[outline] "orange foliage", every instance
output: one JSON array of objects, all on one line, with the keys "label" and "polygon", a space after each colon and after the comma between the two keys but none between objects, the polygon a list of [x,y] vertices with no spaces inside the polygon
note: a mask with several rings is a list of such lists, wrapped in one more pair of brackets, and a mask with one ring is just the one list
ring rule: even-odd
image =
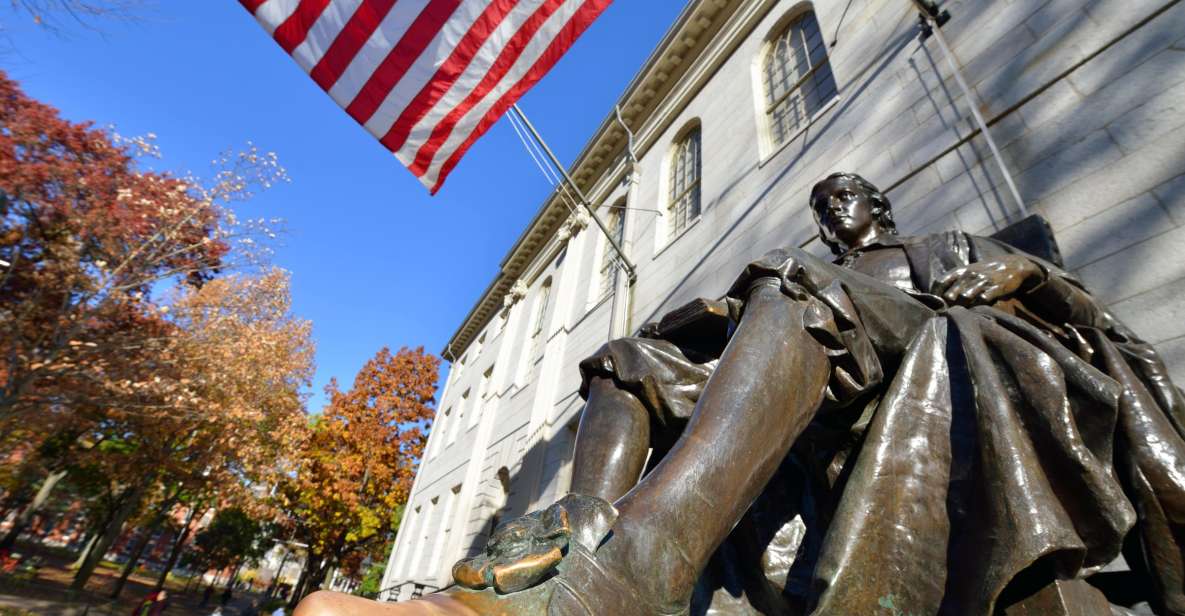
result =
[{"label": "orange foliage", "polygon": [[398,514],[407,500],[432,417],[439,359],[420,348],[412,350],[405,348],[394,354],[384,347],[360,370],[350,391],[342,392],[334,381],[326,388],[331,399],[322,416],[314,419],[307,442],[301,451],[295,475],[286,485],[282,495],[299,537],[309,544],[314,577],[346,559],[356,563],[358,554],[380,550],[390,538],[399,522]]}]

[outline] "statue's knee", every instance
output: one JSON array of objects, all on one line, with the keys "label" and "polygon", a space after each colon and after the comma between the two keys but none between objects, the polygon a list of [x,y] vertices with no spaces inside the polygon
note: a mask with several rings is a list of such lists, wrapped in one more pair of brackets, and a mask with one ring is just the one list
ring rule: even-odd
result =
[{"label": "statue's knee", "polygon": [[752,313],[755,306],[771,303],[783,303],[789,301],[806,299],[797,293],[786,293],[787,290],[793,291],[798,289],[788,289],[780,278],[772,276],[765,276],[757,278],[751,282],[746,296],[747,308],[746,313]]},{"label": "statue's knee", "polygon": [[788,261],[792,264],[802,266],[810,261],[818,259],[801,248],[793,246],[784,249],[786,253]]},{"label": "statue's knee", "polygon": [[615,378],[606,376],[591,378],[589,388],[589,401],[586,405],[583,417],[595,418],[601,421],[609,421],[615,424],[622,422],[631,424],[641,421],[650,414],[648,407],[644,405],[637,395],[626,390]]},{"label": "statue's knee", "polygon": [[342,601],[339,593],[327,591],[316,591],[303,599],[296,608],[292,616],[343,616],[347,613],[346,606]]},{"label": "statue's knee", "polygon": [[793,282],[803,283],[809,278],[819,288],[826,286],[825,282],[834,276],[837,271],[847,271],[827,260],[814,255],[797,246],[777,250],[755,263],[759,270],[764,270],[768,275],[786,279]]},{"label": "statue's knee", "polygon": [[380,602],[343,593],[328,591],[318,591],[311,594],[301,601],[294,612],[294,616],[478,616],[473,610],[443,594],[434,594],[418,600],[395,603]]}]

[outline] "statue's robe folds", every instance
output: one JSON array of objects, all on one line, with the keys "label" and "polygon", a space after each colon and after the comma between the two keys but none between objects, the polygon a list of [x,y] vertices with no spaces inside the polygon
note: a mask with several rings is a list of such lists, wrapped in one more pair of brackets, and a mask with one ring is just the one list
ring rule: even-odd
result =
[{"label": "statue's robe folds", "polygon": [[[913,289],[909,291],[796,250],[774,251],[748,266],[729,292],[728,301],[740,319],[749,287],[776,279],[784,292],[810,304],[802,326],[827,349],[832,369],[825,402],[776,475],[713,558],[693,599],[692,613],[940,614],[985,615],[1054,579],[1084,578],[1123,554],[1132,569],[1151,583],[1164,613],[1185,614],[1185,441],[1182,430],[1185,402],[1154,351],[1110,316],[1071,276],[1051,264],[1029,256],[1046,271],[1046,282],[1020,297],[975,308],[952,307],[928,292],[938,276],[956,267],[1016,251],[993,240],[954,233],[891,240],[888,249],[904,251]],[[656,453],[681,431],[714,367],[714,352],[662,339],[639,337],[612,341],[581,365],[585,387],[593,377],[610,377],[641,400],[652,416]]]}]

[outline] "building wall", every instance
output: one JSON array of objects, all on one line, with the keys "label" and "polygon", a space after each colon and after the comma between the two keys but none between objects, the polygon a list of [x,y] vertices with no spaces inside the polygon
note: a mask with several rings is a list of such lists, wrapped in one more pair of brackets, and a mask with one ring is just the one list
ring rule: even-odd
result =
[{"label": "building wall", "polygon": [[[976,135],[969,107],[936,40],[918,41],[915,11],[907,0],[861,0],[807,3],[748,0],[740,5],[639,131],[638,183],[630,207],[666,209],[665,178],[672,141],[693,121],[702,130],[702,216],[673,241],[664,230],[669,218],[632,210],[627,218],[626,241],[638,269],[631,320],[635,327],[699,296],[720,296],[745,263],[774,248],[794,244],[823,255],[806,202],[811,185],[834,170],[857,171],[888,192],[900,231],[911,234],[954,228],[989,235],[1020,214],[982,135]],[[1067,266],[1124,321],[1162,353],[1178,383],[1185,382],[1185,102],[1185,4],[1170,0],[1095,2],[1087,0],[954,0],[944,4],[954,17],[943,30],[1028,210],[1044,215],[1055,229]],[[408,597],[416,583],[433,589],[448,583],[451,564],[480,546],[494,521],[545,505],[565,492],[579,408],[577,363],[608,339],[611,301],[600,297],[598,274],[606,244],[594,228],[552,238],[522,281],[528,292],[487,326],[481,349],[453,350],[466,361],[455,363],[439,408],[457,408],[463,390],[471,391],[465,429],[448,445],[446,418],[434,431],[385,580],[389,598]],[[769,146],[756,71],[768,38],[788,14],[813,7],[827,44],[838,95],[799,135],[774,151]],[[530,356],[533,311],[542,282],[553,280],[541,362]],[[619,175],[607,174],[592,192],[596,204],[612,204],[628,192]],[[475,400],[483,373],[493,364],[493,387],[485,400]],[[454,519],[442,519],[440,503],[455,489]]]}]

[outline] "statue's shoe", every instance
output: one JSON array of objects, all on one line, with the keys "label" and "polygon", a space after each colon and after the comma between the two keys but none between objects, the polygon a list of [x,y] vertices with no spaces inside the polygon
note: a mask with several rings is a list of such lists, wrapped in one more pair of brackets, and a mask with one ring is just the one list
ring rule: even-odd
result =
[{"label": "statue's shoe", "polygon": [[496,528],[481,555],[458,562],[453,569],[455,586],[414,601],[395,603],[380,603],[337,593],[317,592],[304,600],[294,616],[596,616],[611,614],[618,616],[649,616],[662,613],[632,582],[597,560],[597,550],[611,535],[618,513],[611,504],[599,498],[570,494],[546,509],[510,521]]},{"label": "statue's shoe", "polygon": [[593,555],[606,537],[617,518],[617,512],[611,504],[599,498],[570,493],[548,508],[508,521],[494,530],[481,554],[458,562],[453,569],[453,578],[459,586],[472,590],[493,589],[500,593],[510,593],[532,587],[555,575],[566,555],[578,549]]},{"label": "statue's shoe", "polygon": [[611,504],[599,498],[570,493],[547,509],[508,522],[495,530],[482,554],[459,562],[452,571],[458,587],[446,592],[449,597],[481,614],[534,614],[554,616],[615,614],[625,616],[657,613],[631,582],[597,560],[597,549],[609,538],[618,513]]}]

